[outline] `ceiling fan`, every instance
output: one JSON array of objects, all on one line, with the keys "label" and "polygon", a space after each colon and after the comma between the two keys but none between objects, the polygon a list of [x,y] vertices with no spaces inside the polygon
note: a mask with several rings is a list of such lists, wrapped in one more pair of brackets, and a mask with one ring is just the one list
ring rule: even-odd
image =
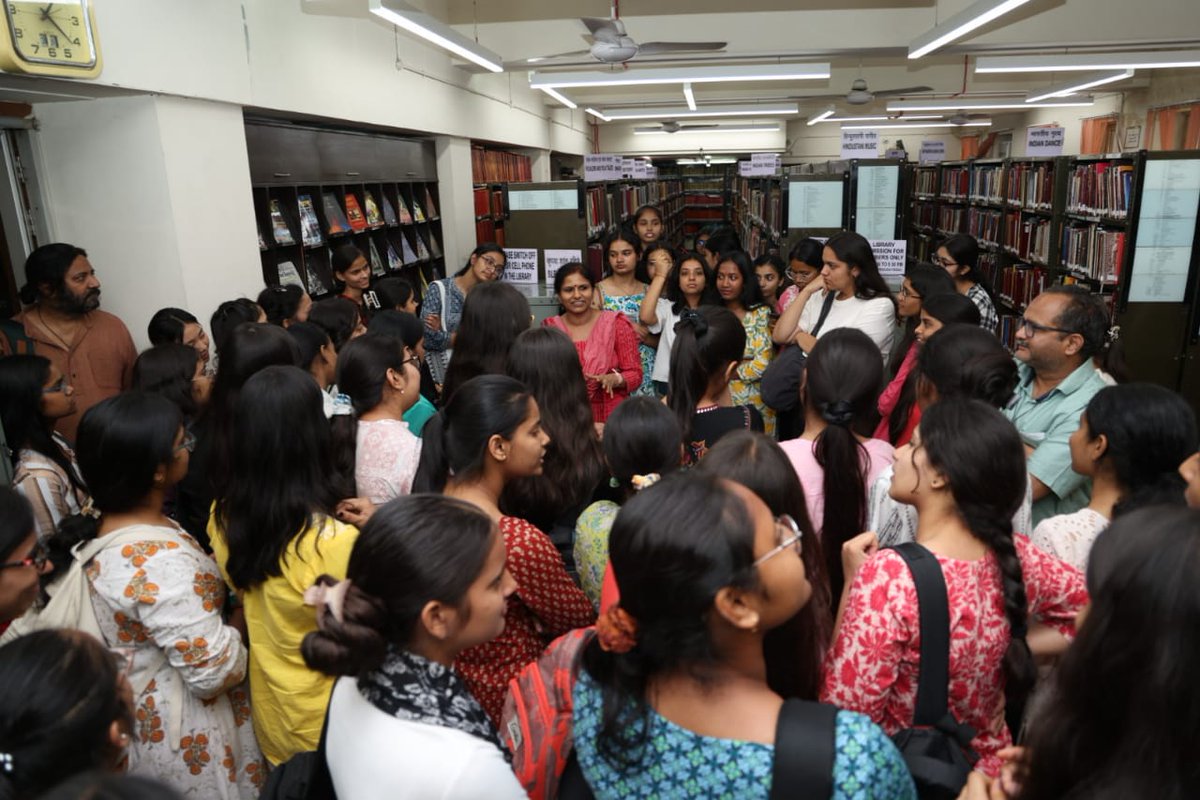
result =
[{"label": "ceiling fan", "polygon": [[810,95],[791,98],[798,99],[839,98],[851,105],[864,105],[879,97],[885,97],[916,94],[933,91],[932,87],[926,86],[916,86],[882,90],[872,92],[868,87],[866,80],[860,77],[854,80],[850,90],[845,94]]},{"label": "ceiling fan", "polygon": [[960,126],[965,125],[975,120],[990,119],[990,115],[986,114],[969,114],[959,111],[947,117],[946,121],[953,125]]},{"label": "ceiling fan", "polygon": [[613,1],[611,18],[582,17],[581,21],[590,31],[591,47],[585,49],[526,59],[529,64],[547,60],[590,55],[601,62],[611,64],[624,63],[640,56],[684,52],[711,52],[724,50],[727,42],[650,42],[639,44],[627,34],[623,21],[619,19],[618,2]]},{"label": "ceiling fan", "polygon": [[682,124],[676,121],[664,121],[660,125],[654,126],[642,126],[633,128],[635,132],[644,133],[648,133],[661,132],[671,134],[682,131],[704,129],[712,129],[719,128],[720,124]]}]

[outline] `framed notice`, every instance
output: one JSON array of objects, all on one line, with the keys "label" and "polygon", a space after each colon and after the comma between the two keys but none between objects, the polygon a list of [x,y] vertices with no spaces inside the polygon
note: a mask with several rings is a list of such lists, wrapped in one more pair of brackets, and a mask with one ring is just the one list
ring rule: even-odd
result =
[{"label": "framed notice", "polygon": [[896,234],[896,209],[899,197],[900,169],[899,164],[880,164],[876,165],[860,164],[856,166],[854,230],[870,240],[892,240]]},{"label": "framed notice", "polygon": [[1128,302],[1176,303],[1185,300],[1198,212],[1200,208],[1200,159],[1152,159],[1146,161],[1128,296]]},{"label": "framed notice", "polygon": [[791,179],[788,184],[787,225],[788,229],[817,229],[836,230],[844,227],[845,193],[845,179],[841,176],[814,176],[813,180]]}]

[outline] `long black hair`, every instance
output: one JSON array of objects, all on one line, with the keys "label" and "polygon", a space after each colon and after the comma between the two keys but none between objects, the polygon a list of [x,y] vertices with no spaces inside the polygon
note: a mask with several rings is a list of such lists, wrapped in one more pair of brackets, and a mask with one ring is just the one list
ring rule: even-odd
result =
[{"label": "long black hair", "polygon": [[31,506],[24,496],[10,486],[0,485],[0,561],[10,561],[16,558],[24,558],[26,554],[13,552],[34,532],[35,526]]},{"label": "long black hair", "polygon": [[1146,383],[1131,383],[1103,389],[1091,398],[1082,419],[1091,440],[1105,435],[1108,444],[1101,459],[1107,463],[1121,489],[1121,499],[1113,506],[1114,517],[1148,505],[1184,503],[1185,482],[1178,472],[1178,466],[1199,448],[1195,414],[1183,398],[1166,388]]},{"label": "long black hair", "polygon": [[708,264],[705,258],[696,251],[685,251],[676,259],[668,276],[663,291],[663,296],[672,303],[672,312],[677,315],[687,308],[686,299],[680,286],[680,277],[683,265],[687,262],[695,262],[702,268],[705,284],[698,304],[720,305],[720,299],[716,292],[715,279],[715,272]]},{"label": "long black hair", "polygon": [[551,438],[543,460],[543,475],[521,477],[506,484],[500,503],[505,513],[527,520],[547,532],[563,515],[573,510],[579,512],[590,499],[604,472],[603,459],[580,362],[574,345],[566,334],[554,328],[540,327],[524,331],[518,336],[508,355],[506,373],[526,386],[538,403],[542,427]]},{"label": "long black hair", "polygon": [[284,326],[285,321],[292,320],[296,315],[302,303],[305,293],[302,288],[294,284],[268,286],[258,295],[257,302],[264,312],[268,323],[280,326]]},{"label": "long black hair", "polygon": [[1195,751],[1196,731],[1200,729],[1200,705],[1196,701],[1195,676],[1200,667],[1200,597],[1195,588],[1200,575],[1200,511],[1168,507],[1147,507],[1114,521],[1092,548],[1087,577],[1091,608],[1054,673],[1049,703],[1030,730],[1028,768],[1020,778],[1021,788],[1014,800],[1078,799],[1111,800],[1139,797],[1181,800],[1195,796],[1200,767]]},{"label": "long black hair", "polygon": [[38,301],[43,286],[49,287],[51,296],[57,299],[63,298],[66,292],[65,281],[66,274],[76,259],[80,257],[87,258],[87,252],[81,248],[65,243],[53,243],[37,247],[27,258],[24,267],[26,282],[19,291],[21,303],[31,305]]},{"label": "long black hair", "polygon": [[802,391],[807,406],[822,417],[828,425],[815,439],[813,454],[823,471],[823,518],[819,523],[832,595],[840,596],[844,582],[841,554],[842,544],[865,530],[867,518],[867,484],[870,456],[855,434],[855,429],[865,430],[864,426],[875,410],[875,402],[883,381],[883,370],[878,348],[866,334],[855,328],[839,328],[822,335],[810,353],[805,366],[806,381]]},{"label": "long black hair", "polygon": [[415,292],[413,285],[407,279],[397,276],[389,276],[374,282],[364,297],[365,302],[369,305],[373,305],[380,311],[389,310],[398,311],[414,298]]},{"label": "long black hair", "polygon": [[330,479],[331,448],[329,427],[324,417],[321,393],[310,375],[294,366],[268,366],[247,379],[235,403],[231,434],[232,446],[228,487],[216,497],[214,512],[229,551],[225,570],[231,583],[240,590],[249,590],[273,576],[280,576],[288,545],[313,526],[327,522],[320,517],[331,515],[338,498]]},{"label": "long black hair", "polygon": [[42,413],[43,389],[50,375],[51,363],[47,358],[35,355],[13,355],[0,360],[0,426],[4,430],[14,467],[19,459],[19,450],[27,448],[48,458],[63,470],[74,488],[85,490],[70,459],[54,438],[54,421],[46,418]]},{"label": "long black hair", "polygon": [[328,298],[314,303],[309,313],[309,321],[325,330],[332,342],[336,352],[340,353],[342,348],[351,338],[360,321],[359,308],[354,302],[341,296]]},{"label": "long black hair", "polygon": [[465,382],[439,413],[429,419],[423,431],[420,464],[414,480],[413,492],[441,493],[452,475],[457,480],[468,480],[480,476],[484,467],[489,438],[496,434],[509,440],[529,414],[529,403],[533,396],[521,382],[504,375],[482,375]]},{"label": "long black hair", "polygon": [[451,398],[456,390],[467,381],[479,375],[503,373],[509,349],[519,334],[530,327],[531,315],[528,301],[513,285],[500,281],[490,281],[477,286],[467,295],[457,332],[453,354],[443,387],[442,398]]},{"label": "long black hair", "polygon": [[193,386],[199,354],[195,349],[187,345],[173,343],[157,344],[139,354],[134,364],[132,384],[135,389],[165,397],[178,407],[186,422],[195,419],[200,409]]},{"label": "long black hair", "polygon": [[213,344],[221,356],[227,338],[238,325],[248,322],[257,322],[262,309],[256,302],[247,298],[239,298],[234,300],[224,301],[219,305],[210,318],[210,328]]},{"label": "long black hair", "polygon": [[936,249],[945,248],[955,263],[960,267],[966,267],[967,271],[962,277],[980,286],[994,304],[995,296],[990,281],[979,267],[979,245],[973,236],[961,233],[949,237],[938,245]]},{"label": "long black hair", "polygon": [[123,700],[121,673],[113,656],[97,639],[76,630],[50,629],[32,632],[0,647],[0,750],[12,760],[0,773],[0,798],[35,798],[69,776],[92,770],[113,770],[120,756],[120,749],[109,737],[114,722],[126,733],[133,734],[133,710]]},{"label": "long black hair", "polygon": [[296,365],[310,372],[313,363],[319,355],[322,348],[327,345],[333,346],[332,340],[323,328],[311,322],[295,322],[288,326],[287,331],[296,344],[298,352]]},{"label": "long black hair", "polygon": [[610,474],[621,491],[622,501],[635,491],[633,476],[655,473],[663,476],[680,468],[682,455],[681,446],[682,436],[677,421],[669,409],[660,402],[644,396],[634,396],[621,402],[606,421],[604,438],[602,442],[605,460]]},{"label": "long black hair", "polygon": [[463,267],[456,272],[454,277],[465,275],[471,269],[471,259],[476,258],[485,254],[497,254],[506,259],[506,255],[504,249],[498,244],[491,242],[486,242],[478,245],[472,252]]},{"label": "long black hair", "polygon": [[[925,300],[941,294],[956,294],[954,283],[946,271],[929,264],[919,262],[912,265],[906,273],[905,277],[912,285],[923,307]],[[893,348],[888,365],[888,372],[893,375],[897,372],[915,339],[915,330],[920,321],[919,314],[903,321],[904,333],[898,345]]]},{"label": "long black hair", "polygon": [[649,732],[647,691],[654,677],[683,671],[704,680],[721,659],[707,623],[717,594],[724,586],[752,591],[760,586],[760,577],[754,566],[754,524],[744,501],[735,494],[732,484],[711,475],[676,473],[629,499],[617,516],[609,538],[611,566],[620,592],[620,606],[637,621],[637,642],[627,653],[605,652],[594,639],[585,650],[582,665],[603,691],[603,715],[598,740],[599,755],[611,764],[626,766],[637,763]]},{"label": "long black hair", "polygon": [[1007,406],[1015,391],[1019,378],[1018,370],[1011,355],[994,335],[976,325],[952,324],[942,329],[925,343],[919,353],[914,371],[918,376],[918,392],[922,381],[935,391],[939,400],[955,397],[970,398],[981,400],[998,409]]},{"label": "long black hair", "polygon": [[826,241],[825,246],[832,249],[838,260],[852,267],[859,267],[859,274],[854,278],[855,286],[855,297],[862,299],[872,299],[878,297],[887,297],[896,307],[896,301],[885,281],[879,272],[876,260],[868,240],[858,233],[844,231],[831,237]]},{"label": "long black hair", "polygon": [[823,659],[832,639],[832,600],[820,538],[816,535],[809,518],[802,485],[793,466],[779,445],[764,434],[746,430],[727,433],[706,454],[698,469],[745,486],[762,499],[774,516],[789,514],[797,524],[802,534],[802,558],[812,591],[811,599],[791,620],[766,633],[764,641],[768,685],[781,696],[817,700],[822,680]]},{"label": "long black hair", "polygon": [[742,250],[727,250],[719,255],[715,272],[719,274],[721,264],[728,263],[733,263],[742,277],[742,287],[741,294],[737,299],[746,311],[752,310],[763,305],[765,301],[749,256]]},{"label": "long black hair", "polygon": [[920,426],[921,449],[925,451],[930,466],[946,477],[957,510],[975,538],[988,547],[995,557],[999,568],[1004,610],[1011,632],[1011,639],[1004,656],[1005,696],[1010,704],[1021,705],[1035,682],[1036,668],[1026,638],[1029,611],[1021,563],[1014,544],[1012,519],[1025,498],[1027,474],[1024,446],[1017,430],[998,410],[979,400],[952,398],[940,400],[923,413]]},{"label": "long black hair", "polygon": [[711,383],[732,363],[739,363],[745,350],[746,335],[745,328],[733,312],[722,306],[702,306],[694,310],[685,311],[675,329],[676,337],[671,351],[668,404],[678,421],[685,445],[689,444],[697,405]]},{"label": "long black hair", "polygon": [[148,324],[148,337],[152,345],[157,345],[167,343],[182,343],[184,339],[184,331],[187,324],[199,324],[197,318],[189,312],[183,309],[169,307],[161,309],[154,314]]},{"label": "long black hair", "polygon": [[[345,576],[352,583],[345,599],[342,621],[329,614],[319,621],[320,629],[305,636],[300,647],[308,666],[331,675],[358,675],[380,666],[389,645],[406,646],[411,641],[426,603],[437,601],[462,610],[470,587],[480,574],[497,531],[491,520],[472,504],[435,494],[401,496],[381,507],[364,526],[354,544]],[[320,583],[333,583],[331,576],[321,576]]]},{"label": "long black hair", "polygon": [[613,274],[609,261],[609,251],[612,245],[619,241],[631,245],[635,255],[635,267],[634,274],[637,280],[645,283],[649,283],[649,275],[642,258],[643,245],[640,238],[630,226],[613,226],[602,239],[601,248],[603,263],[602,275],[606,278]]}]

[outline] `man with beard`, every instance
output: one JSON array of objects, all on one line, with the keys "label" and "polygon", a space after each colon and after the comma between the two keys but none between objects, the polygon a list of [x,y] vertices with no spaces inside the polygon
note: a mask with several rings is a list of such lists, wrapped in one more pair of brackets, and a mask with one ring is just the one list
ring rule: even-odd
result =
[{"label": "man with beard", "polygon": [[[125,324],[116,316],[100,310],[100,284],[84,250],[69,244],[55,243],[37,248],[27,259],[25,269],[27,283],[21,290],[21,300],[27,307],[13,319],[21,325],[36,354],[48,358],[62,373],[66,382],[74,388],[77,412],[57,421],[56,430],[72,442],[79,420],[91,406],[130,387],[137,352]],[[10,337],[0,337],[0,356],[29,344],[15,341]]]}]

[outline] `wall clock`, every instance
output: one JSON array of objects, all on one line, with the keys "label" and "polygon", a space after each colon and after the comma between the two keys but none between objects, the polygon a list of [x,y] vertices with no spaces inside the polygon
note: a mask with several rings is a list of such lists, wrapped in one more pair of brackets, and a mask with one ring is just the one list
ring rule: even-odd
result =
[{"label": "wall clock", "polygon": [[62,0],[58,2],[22,0],[6,0],[3,4],[2,22],[5,30],[0,31],[0,69],[11,72],[60,77],[95,78],[101,71],[101,58],[95,24],[92,0]]}]

